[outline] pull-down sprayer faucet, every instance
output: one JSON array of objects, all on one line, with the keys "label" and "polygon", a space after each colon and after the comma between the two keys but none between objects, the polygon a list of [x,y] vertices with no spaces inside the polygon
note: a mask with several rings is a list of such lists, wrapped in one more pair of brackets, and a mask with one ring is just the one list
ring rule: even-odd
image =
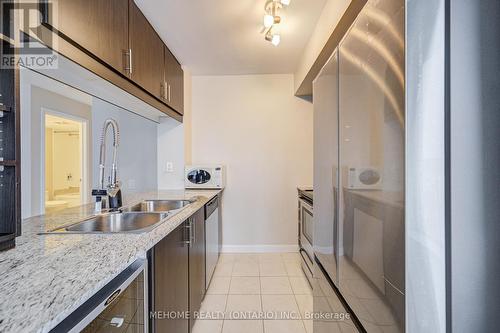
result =
[{"label": "pull-down sprayer faucet", "polygon": [[[99,188],[92,191],[92,195],[96,197],[96,210],[99,211],[106,206],[105,202],[105,198],[108,197],[109,205],[109,209],[116,209],[122,206],[120,183],[117,179],[117,151],[119,144],[119,127],[117,121],[109,117],[104,123],[100,139],[99,175]],[[109,183],[106,187],[104,183],[105,173],[106,149],[106,137],[107,131],[111,128],[113,136],[113,157],[110,176],[109,179]]]}]

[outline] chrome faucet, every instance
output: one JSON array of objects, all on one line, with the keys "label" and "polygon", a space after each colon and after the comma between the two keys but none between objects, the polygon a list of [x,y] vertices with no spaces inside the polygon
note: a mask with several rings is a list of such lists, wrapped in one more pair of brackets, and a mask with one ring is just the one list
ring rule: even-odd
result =
[{"label": "chrome faucet", "polygon": [[[117,179],[117,151],[119,144],[119,127],[117,121],[109,117],[104,123],[101,135],[100,142],[99,174],[99,188],[92,191],[92,195],[96,197],[96,211],[101,212],[102,208],[106,208],[106,198],[109,202],[109,208],[112,210],[116,210],[122,206],[121,192],[120,188],[121,184]],[[106,137],[107,131],[111,128],[113,136],[113,157],[109,179],[109,184],[105,186],[104,182],[105,174],[106,146]]]}]

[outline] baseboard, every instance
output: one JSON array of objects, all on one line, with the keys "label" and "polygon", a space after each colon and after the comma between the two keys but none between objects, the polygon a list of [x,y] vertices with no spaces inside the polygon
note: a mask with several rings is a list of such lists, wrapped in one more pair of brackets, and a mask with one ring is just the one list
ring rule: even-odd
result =
[{"label": "baseboard", "polygon": [[298,245],[222,245],[222,253],[281,253],[294,252],[298,252],[299,248]]},{"label": "baseboard", "polygon": [[332,250],[334,249],[333,246],[325,247],[319,246],[315,246],[314,248],[316,253],[316,251],[320,253],[331,253],[335,252]]}]

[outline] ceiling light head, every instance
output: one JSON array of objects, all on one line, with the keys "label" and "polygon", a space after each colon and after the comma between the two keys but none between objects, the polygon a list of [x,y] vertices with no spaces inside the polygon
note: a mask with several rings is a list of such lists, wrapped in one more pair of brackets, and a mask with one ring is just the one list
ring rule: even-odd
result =
[{"label": "ceiling light head", "polygon": [[264,17],[264,27],[269,28],[274,24],[275,20],[275,19],[272,15],[266,14]]},{"label": "ceiling light head", "polygon": [[291,0],[280,0],[280,2],[281,4],[286,6],[290,5]]},{"label": "ceiling light head", "polygon": [[279,34],[274,34],[270,31],[266,34],[265,39],[270,42],[275,46],[277,46],[280,44],[281,38]]},{"label": "ceiling light head", "polygon": [[274,34],[272,37],[271,43],[275,46],[278,46],[280,43],[281,39],[279,34]]}]

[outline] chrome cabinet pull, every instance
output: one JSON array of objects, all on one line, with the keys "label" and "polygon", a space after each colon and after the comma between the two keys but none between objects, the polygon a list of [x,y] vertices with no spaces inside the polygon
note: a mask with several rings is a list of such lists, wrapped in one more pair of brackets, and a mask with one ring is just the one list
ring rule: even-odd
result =
[{"label": "chrome cabinet pull", "polygon": [[168,100],[170,103],[171,99],[171,87],[169,83],[168,85]]},{"label": "chrome cabinet pull", "polygon": [[3,112],[11,112],[12,110],[12,108],[3,104],[4,103],[0,103],[0,111]]},{"label": "chrome cabinet pull", "polygon": [[189,218],[191,219],[191,224],[192,228],[191,229],[192,233],[191,240],[191,244],[195,243],[196,231],[196,224],[193,218]]},{"label": "chrome cabinet pull", "polygon": [[184,238],[183,243],[189,247],[191,247],[191,241],[192,237],[191,236],[192,232],[191,231],[192,227],[190,223],[190,219],[188,219],[188,220],[184,227],[185,229],[185,233],[184,237],[188,239],[187,240],[185,239]]},{"label": "chrome cabinet pull", "polygon": [[129,71],[131,75],[133,71],[132,58],[132,49],[129,49]]},{"label": "chrome cabinet pull", "polygon": [[124,71],[129,73],[131,76],[132,72],[132,49],[127,49],[129,50],[123,50],[124,64]]}]

